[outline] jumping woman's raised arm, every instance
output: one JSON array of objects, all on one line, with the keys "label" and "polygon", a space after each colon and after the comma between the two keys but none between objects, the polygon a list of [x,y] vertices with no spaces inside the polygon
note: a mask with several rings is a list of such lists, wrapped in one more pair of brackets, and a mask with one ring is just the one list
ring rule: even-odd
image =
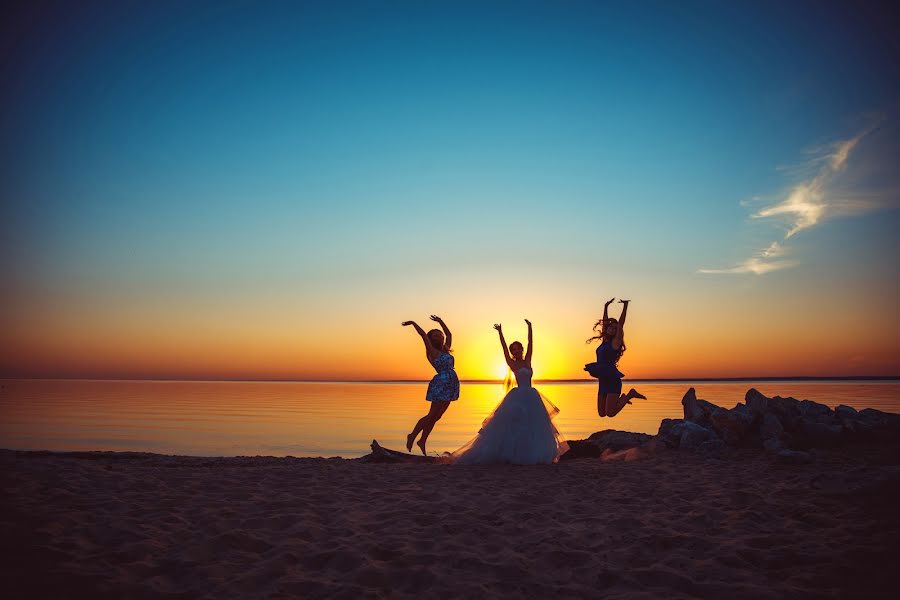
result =
[{"label": "jumping woman's raised arm", "polygon": [[525,319],[528,329],[527,342],[528,344],[524,359],[528,366],[531,367],[531,362],[533,346],[532,323],[527,319]]},{"label": "jumping woman's raised arm", "polygon": [[441,318],[436,315],[431,315],[430,318],[441,326],[445,336],[445,344],[448,351],[452,346],[452,334],[449,329]]},{"label": "jumping woman's raised arm", "polygon": [[418,324],[413,321],[404,321],[401,326],[413,326],[422,339],[425,346],[427,356],[431,361],[439,355],[439,351],[433,346],[426,333]]},{"label": "jumping woman's raised arm", "polygon": [[615,298],[612,298],[604,304],[603,315],[602,320],[604,324],[604,327],[608,319],[608,309],[609,305],[615,301]]},{"label": "jumping woman's raised arm", "polygon": [[615,336],[612,343],[614,348],[617,350],[622,347],[624,336],[624,326],[627,315],[627,311],[630,300],[619,300],[623,305],[622,313],[619,318],[619,321]]},{"label": "jumping woman's raised arm", "polygon": [[510,355],[509,350],[504,337],[501,324],[495,324],[494,327],[498,332],[505,359],[508,365],[512,368],[512,359]]}]

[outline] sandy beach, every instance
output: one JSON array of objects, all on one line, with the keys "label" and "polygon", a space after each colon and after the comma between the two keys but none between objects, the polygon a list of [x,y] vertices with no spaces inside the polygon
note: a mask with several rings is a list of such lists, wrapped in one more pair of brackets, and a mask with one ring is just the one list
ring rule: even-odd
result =
[{"label": "sandy beach", "polygon": [[377,464],[341,459],[171,457],[153,454],[0,452],[3,494],[0,533],[3,546],[2,585],[5,598],[112,598],[459,597],[756,598],[894,598],[898,549],[900,486],[898,447],[881,445],[818,453],[812,465],[787,465],[757,450],[733,450],[717,456],[671,451],[633,461],[580,459],[549,466],[458,466],[423,464]]}]

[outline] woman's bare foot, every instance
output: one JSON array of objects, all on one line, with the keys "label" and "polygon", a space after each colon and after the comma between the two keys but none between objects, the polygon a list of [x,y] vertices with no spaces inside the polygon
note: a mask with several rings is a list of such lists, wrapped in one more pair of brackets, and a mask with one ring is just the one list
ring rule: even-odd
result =
[{"label": "woman's bare foot", "polygon": [[415,440],[415,435],[412,433],[407,435],[407,441],[406,445],[408,452],[412,452],[412,447]]},{"label": "woman's bare foot", "polygon": [[426,455],[426,452],[425,441],[420,439],[415,445],[419,446],[423,455]]},{"label": "woman's bare foot", "polygon": [[638,392],[633,388],[631,388],[628,393],[627,396],[628,398],[647,399],[646,396],[643,395]]}]

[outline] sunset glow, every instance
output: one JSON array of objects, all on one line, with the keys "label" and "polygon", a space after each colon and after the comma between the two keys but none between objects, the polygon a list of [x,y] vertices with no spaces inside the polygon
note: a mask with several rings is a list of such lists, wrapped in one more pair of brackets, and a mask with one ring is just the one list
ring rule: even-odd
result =
[{"label": "sunset glow", "polygon": [[897,77],[876,28],[855,10],[711,6],[701,15],[664,2],[654,12],[590,3],[516,11],[472,8],[449,14],[433,4],[359,5],[352,19],[331,3],[300,3],[284,14],[239,5],[183,7],[144,3],[73,9],[70,15],[7,20],[16,33],[3,69],[10,95],[4,103],[0,371],[1,377],[374,380],[428,379],[432,374],[418,337],[399,322],[441,314],[453,332],[457,370],[463,379],[502,379],[507,372],[492,323],[503,322],[509,341],[525,338],[524,318],[535,322],[535,379],[583,378],[595,346],[584,344],[608,297],[632,299],[621,366],[628,378],[900,374],[900,270]]}]

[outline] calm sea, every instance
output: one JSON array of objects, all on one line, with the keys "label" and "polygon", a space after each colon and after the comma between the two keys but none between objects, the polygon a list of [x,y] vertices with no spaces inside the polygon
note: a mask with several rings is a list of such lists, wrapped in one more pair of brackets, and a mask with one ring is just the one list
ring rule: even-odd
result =
[{"label": "calm sea", "polygon": [[[145,451],[158,453],[209,456],[247,455],[356,457],[366,454],[373,438],[389,448],[402,449],[406,434],[427,410],[425,383],[199,382],[32,380],[0,380],[0,448],[16,449]],[[792,396],[834,406],[841,404],[900,413],[900,382],[780,382],[744,382],[652,383],[630,382],[649,398],[629,406],[613,419],[600,419],[596,413],[596,388],[594,383],[539,383],[535,386],[562,410],[555,422],[568,439],[581,439],[594,432],[608,428],[655,434],[661,419],[682,417],[680,400],[688,387],[695,387],[699,397],[729,408],[741,400],[751,386],[768,395]],[[501,384],[463,384],[461,399],[452,405],[429,439],[430,452],[453,451],[474,436],[484,418],[504,396]]]}]

